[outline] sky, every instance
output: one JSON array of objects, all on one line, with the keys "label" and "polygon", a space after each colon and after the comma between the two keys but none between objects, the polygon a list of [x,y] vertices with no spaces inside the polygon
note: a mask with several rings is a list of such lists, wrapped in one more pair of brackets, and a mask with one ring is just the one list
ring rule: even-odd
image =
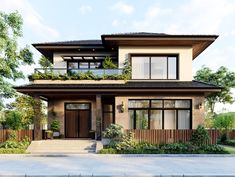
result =
[{"label": "sky", "polygon": [[[22,16],[24,21],[23,32],[24,36],[19,41],[20,48],[29,45],[31,50],[34,54],[34,59],[36,63],[41,54],[30,45],[34,43],[70,40],[93,39],[100,39],[100,34],[127,32],[152,32],[174,34],[215,34],[220,36],[215,42],[193,61],[193,74],[204,65],[216,70],[221,66],[225,66],[235,72],[235,0],[178,0],[176,1],[170,0],[91,0],[87,1],[83,0],[1,0],[0,6],[0,10],[9,13],[17,10]],[[235,104],[231,105],[217,104],[216,109],[219,112],[225,109],[228,111],[235,111]],[[33,72],[33,68],[39,66],[36,64],[31,66],[25,66],[20,68],[26,75]],[[20,80],[15,83],[17,85],[28,84],[28,79]],[[232,91],[235,98],[235,88]]]}]

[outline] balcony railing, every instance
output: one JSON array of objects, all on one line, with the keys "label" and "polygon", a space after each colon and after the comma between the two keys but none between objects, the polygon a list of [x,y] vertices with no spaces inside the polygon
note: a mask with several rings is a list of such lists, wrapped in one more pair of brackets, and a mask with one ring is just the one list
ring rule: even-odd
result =
[{"label": "balcony railing", "polygon": [[81,69],[76,69],[58,68],[46,68],[48,69],[40,68],[35,68],[35,69],[34,73],[38,73],[42,74],[47,73],[59,74],[63,75],[66,74],[70,75],[79,74],[77,75],[82,74],[91,73],[95,75],[95,76],[102,77],[105,75],[122,75],[123,69],[94,69],[96,68],[85,69],[79,68]]}]

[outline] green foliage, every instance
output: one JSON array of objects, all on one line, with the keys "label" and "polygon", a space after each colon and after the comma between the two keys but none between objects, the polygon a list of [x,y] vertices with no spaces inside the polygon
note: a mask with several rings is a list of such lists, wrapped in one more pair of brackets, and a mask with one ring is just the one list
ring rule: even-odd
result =
[{"label": "green foliage", "polygon": [[[11,103],[10,105],[11,109],[20,113],[21,117],[21,122],[22,128],[23,128],[27,129],[29,125],[33,123],[33,120],[36,114],[40,114],[41,116],[41,122],[42,124],[42,120],[46,117],[45,112],[46,107],[44,103],[40,100],[35,100],[31,97],[26,95],[18,95],[15,101],[16,102]],[[38,110],[41,112],[35,112],[34,106],[38,104],[40,104],[41,110]]]},{"label": "green foliage", "polygon": [[222,144],[231,146],[235,146],[235,140],[224,140],[226,141],[222,142]]},{"label": "green foliage", "polygon": [[235,72],[229,71],[226,67],[222,66],[215,72],[213,72],[210,68],[203,66],[204,67],[196,72],[196,76],[194,76],[194,79],[200,81],[204,82],[218,86],[222,87],[222,91],[217,93],[210,94],[210,95],[206,97],[206,103],[211,114],[214,115],[214,108],[216,103],[227,103],[231,104],[234,102],[234,98],[232,97],[231,88],[234,88],[235,86]]},{"label": "green foliage", "polygon": [[5,122],[6,126],[7,126],[11,129],[13,130],[17,130],[22,129],[23,125],[22,124],[22,118],[21,114],[17,111],[8,111],[7,113],[6,111],[6,116],[5,120],[6,118]]},{"label": "green foliage", "polygon": [[123,127],[117,124],[111,124],[110,126],[105,129],[106,130],[102,132],[102,134],[104,138],[108,138],[113,140],[121,138],[123,135],[122,127],[123,129]]},{"label": "green foliage", "polygon": [[60,129],[60,124],[59,120],[53,120],[51,124],[51,130],[54,131],[59,131]]},{"label": "green foliage", "polygon": [[230,137],[228,137],[229,131],[230,133],[235,126],[235,117],[234,113],[223,113],[216,115],[214,119],[213,120],[213,127],[219,130],[222,135],[226,135],[227,137],[226,136],[225,140]]},{"label": "green foliage", "polygon": [[113,63],[112,58],[109,56],[105,57],[105,58],[103,62],[103,64],[102,64],[104,69],[116,69],[117,67],[117,65]]},{"label": "green foliage", "polygon": [[132,70],[131,65],[129,59],[125,59],[124,64],[124,66],[122,74],[122,78],[125,80],[130,80],[131,78],[131,74]]},{"label": "green foliage", "polygon": [[98,152],[101,154],[117,154],[117,150],[113,148],[108,148],[106,149],[102,149]]},{"label": "green foliage", "polygon": [[167,144],[159,145],[147,143],[136,143],[136,144],[130,147],[126,147],[122,149],[119,150],[115,147],[104,149],[103,149],[99,152],[102,154],[115,154],[113,153],[120,154],[228,154],[229,152],[224,148],[218,145],[207,145],[197,146],[190,143],[179,143]]},{"label": "green foliage", "polygon": [[12,141],[16,141],[17,139],[17,134],[15,130],[10,130],[8,133],[8,140]]},{"label": "green foliage", "polygon": [[[22,48],[24,49],[19,50],[18,47],[17,39],[22,36],[22,28],[23,22],[22,18],[19,14],[18,12],[11,13],[7,14],[2,12],[0,12],[0,52],[2,55],[0,55],[0,92],[1,98],[10,98],[14,96],[16,91],[12,88],[12,84],[8,80],[13,80],[14,81],[18,79],[24,78],[23,72],[18,70],[21,65],[26,65],[26,64],[30,65],[34,63],[33,61],[32,54],[29,49],[28,47]],[[1,104],[3,100],[0,100]],[[0,105],[3,106],[3,104]]]},{"label": "green foliage", "polygon": [[114,145],[116,149],[120,151],[121,150],[127,150],[132,149],[136,146],[136,142],[134,140],[134,136],[133,132],[129,132],[129,133],[123,135],[120,140],[115,143],[112,144],[113,147]]},{"label": "green foliage", "polygon": [[208,132],[203,126],[199,125],[195,131],[193,132],[191,141],[192,143],[193,144],[199,146],[201,146],[205,144],[208,139],[209,141],[209,137]]},{"label": "green foliage", "polygon": [[39,58],[39,63],[42,68],[47,72],[48,67],[50,70],[52,66],[52,64],[49,60],[49,59],[42,55],[40,59]]},{"label": "green foliage", "polygon": [[164,153],[169,154],[183,154],[188,152],[188,146],[185,144],[179,143],[176,143],[172,144],[165,144],[161,146],[161,150],[162,149]]},{"label": "green foliage", "polygon": [[26,149],[16,148],[0,148],[0,154],[25,154],[26,153]]}]

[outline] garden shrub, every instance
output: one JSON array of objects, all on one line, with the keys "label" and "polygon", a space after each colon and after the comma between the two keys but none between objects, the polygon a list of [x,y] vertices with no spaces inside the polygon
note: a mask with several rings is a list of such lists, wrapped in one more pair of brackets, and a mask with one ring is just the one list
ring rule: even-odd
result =
[{"label": "garden shrub", "polygon": [[207,139],[208,141],[209,139],[208,131],[201,125],[200,124],[194,132],[193,132],[191,141],[192,143],[193,144],[199,146],[201,146],[206,143]]},{"label": "garden shrub", "polygon": [[17,139],[17,134],[15,130],[9,130],[7,139],[12,141],[16,141]]},{"label": "garden shrub", "polygon": [[7,127],[13,130],[18,130],[22,128],[23,126],[22,120],[22,116],[21,116],[20,112],[16,111],[8,111],[7,113],[6,111],[5,123]]},{"label": "garden shrub", "polygon": [[186,144],[176,143],[172,144],[165,144],[160,146],[160,147],[164,153],[169,154],[179,154],[188,152],[188,148]]},{"label": "garden shrub", "polygon": [[0,148],[0,154],[25,154],[26,153],[25,149],[17,148]]},{"label": "garden shrub", "polygon": [[102,132],[102,134],[104,138],[108,138],[114,140],[120,139],[123,135],[122,126],[117,124],[111,124],[110,126],[105,129],[106,130]]},{"label": "garden shrub", "polygon": [[106,149],[102,149],[98,152],[101,154],[117,154],[117,150],[113,148],[108,148]]},{"label": "garden shrub", "polygon": [[103,64],[102,64],[104,69],[114,69],[118,68],[116,64],[114,64],[111,57],[109,56],[105,57],[105,58],[103,62]]},{"label": "garden shrub", "polygon": [[60,124],[59,120],[53,120],[51,124],[51,130],[55,131],[59,131],[60,129]]},{"label": "garden shrub", "polygon": [[227,140],[223,142],[222,143],[222,144],[231,146],[235,146],[235,140]]}]

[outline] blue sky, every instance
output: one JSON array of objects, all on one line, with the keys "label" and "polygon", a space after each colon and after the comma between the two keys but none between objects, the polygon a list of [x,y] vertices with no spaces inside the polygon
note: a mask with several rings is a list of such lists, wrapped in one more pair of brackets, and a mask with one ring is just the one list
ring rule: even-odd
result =
[{"label": "blue sky", "polygon": [[[148,32],[160,32],[172,34],[218,34],[220,37],[202,54],[193,62],[193,67],[194,73],[203,65],[216,69],[222,65],[227,67],[231,70],[235,71],[235,25],[234,21],[235,17],[235,0],[179,0],[175,1],[157,0],[102,0],[88,0],[90,1],[79,0],[1,0],[0,10],[7,12],[18,10],[23,17],[24,21],[24,37],[20,39],[20,46],[33,43],[49,41],[57,41],[83,39],[100,39],[100,35],[106,33],[129,32],[145,31]],[[225,108],[231,111],[235,111],[235,104],[231,105],[226,105],[218,104],[216,109],[219,111]],[[27,74],[32,72],[36,65],[28,67],[20,67]],[[30,48],[34,52],[34,56],[36,63],[40,55],[31,45]],[[15,84],[24,84],[28,82],[27,80],[20,80]],[[234,95],[235,97],[235,90],[233,90]]]}]

